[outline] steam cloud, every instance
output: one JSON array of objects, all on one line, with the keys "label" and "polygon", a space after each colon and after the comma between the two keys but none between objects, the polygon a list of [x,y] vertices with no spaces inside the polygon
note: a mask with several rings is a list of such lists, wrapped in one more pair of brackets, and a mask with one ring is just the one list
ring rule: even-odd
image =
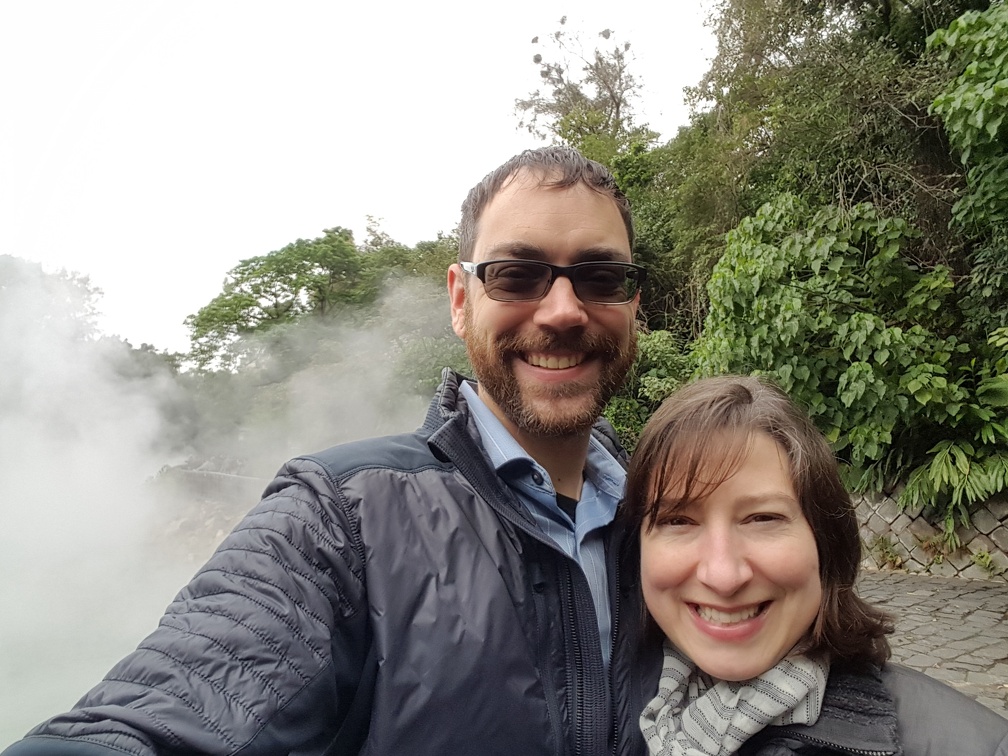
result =
[{"label": "steam cloud", "polygon": [[193,377],[174,375],[159,359],[116,339],[87,338],[75,287],[25,262],[16,281],[0,281],[0,567],[0,680],[0,749],[36,724],[72,706],[118,659],[133,649],[154,627],[165,607],[235,522],[258,501],[258,494],[218,502],[173,483],[173,471],[197,466],[245,475],[247,491],[259,491],[287,458],[350,439],[415,428],[422,419],[427,397],[409,385],[410,374],[438,374],[415,364],[417,359],[437,359],[424,345],[434,345],[444,355],[450,332],[445,290],[428,282],[399,283],[364,320],[293,329],[271,343],[247,378],[223,377],[194,388]]}]

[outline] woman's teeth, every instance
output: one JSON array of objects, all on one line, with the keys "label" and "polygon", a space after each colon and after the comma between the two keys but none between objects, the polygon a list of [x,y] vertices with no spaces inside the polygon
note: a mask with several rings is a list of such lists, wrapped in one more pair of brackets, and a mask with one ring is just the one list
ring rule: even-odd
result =
[{"label": "woman's teeth", "polygon": [[724,625],[729,625],[738,623],[750,619],[755,616],[760,612],[760,605],[755,605],[735,611],[727,612],[697,604],[696,608],[697,614],[704,620],[715,624]]}]

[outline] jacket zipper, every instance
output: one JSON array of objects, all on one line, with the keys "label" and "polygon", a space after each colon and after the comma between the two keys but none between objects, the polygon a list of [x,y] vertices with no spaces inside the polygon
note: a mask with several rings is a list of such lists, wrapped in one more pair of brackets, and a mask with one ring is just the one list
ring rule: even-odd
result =
[{"label": "jacket zipper", "polygon": [[618,568],[619,558],[617,557],[615,569],[612,569],[613,565],[608,565],[612,572],[614,584],[614,594],[611,619],[612,625],[609,667],[608,668],[609,696],[612,720],[612,744],[611,753],[615,756],[618,750],[619,736],[619,717],[614,675],[616,648],[619,626],[621,602],[621,589],[619,577],[620,572]]},{"label": "jacket zipper", "polygon": [[[560,712],[557,702],[557,692],[553,682],[553,676],[549,672],[548,668],[544,666],[544,671],[541,677],[543,682],[545,702],[550,719],[558,753],[562,753],[564,749],[564,743]],[[533,598],[536,609],[537,637],[546,638],[549,632],[542,626],[542,618],[547,617],[546,603],[544,597],[546,582],[542,572],[542,567],[539,561],[535,559],[532,563],[532,586]]]},{"label": "jacket zipper", "polygon": [[793,731],[789,729],[789,734],[799,739],[812,744],[827,747],[834,750],[840,750],[856,756],[893,756],[897,751],[889,750],[871,750],[851,748]]},{"label": "jacket zipper", "polygon": [[[573,665],[569,665],[568,686],[571,696],[572,732],[574,736],[574,756],[580,756],[582,749],[581,735],[579,727],[584,717],[584,697],[581,687],[583,683],[584,674],[583,661],[581,651],[581,642],[573,597],[573,580],[569,579],[564,583],[566,587],[565,596],[570,627],[571,650],[573,654]],[[571,571],[570,563],[565,563],[567,570]]]}]

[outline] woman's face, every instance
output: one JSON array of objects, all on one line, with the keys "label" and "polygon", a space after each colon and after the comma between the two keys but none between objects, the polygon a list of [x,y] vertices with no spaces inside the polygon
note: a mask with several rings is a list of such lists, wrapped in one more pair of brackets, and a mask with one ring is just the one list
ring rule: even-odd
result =
[{"label": "woman's face", "polygon": [[[772,668],[808,632],[818,613],[822,595],[816,542],[794,490],[784,449],[768,435],[758,431],[752,438],[751,451],[734,474],[701,499],[672,512],[663,513],[652,530],[641,530],[641,566],[643,595],[649,611],[671,642],[703,671],[718,679],[737,681],[750,679]],[[662,498],[675,501],[677,491],[669,489]]]}]

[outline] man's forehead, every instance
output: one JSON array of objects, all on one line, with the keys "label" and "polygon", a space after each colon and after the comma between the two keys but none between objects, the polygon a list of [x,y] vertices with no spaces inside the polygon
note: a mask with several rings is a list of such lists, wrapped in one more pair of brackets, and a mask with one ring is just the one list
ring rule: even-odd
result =
[{"label": "man's forehead", "polygon": [[563,181],[563,174],[556,170],[523,167],[508,176],[497,190],[489,198],[480,216],[481,220],[490,207],[508,201],[513,197],[531,194],[556,194],[571,193],[592,200],[600,200],[610,204],[619,213],[619,207],[614,198],[583,180],[575,180],[568,183]]}]

